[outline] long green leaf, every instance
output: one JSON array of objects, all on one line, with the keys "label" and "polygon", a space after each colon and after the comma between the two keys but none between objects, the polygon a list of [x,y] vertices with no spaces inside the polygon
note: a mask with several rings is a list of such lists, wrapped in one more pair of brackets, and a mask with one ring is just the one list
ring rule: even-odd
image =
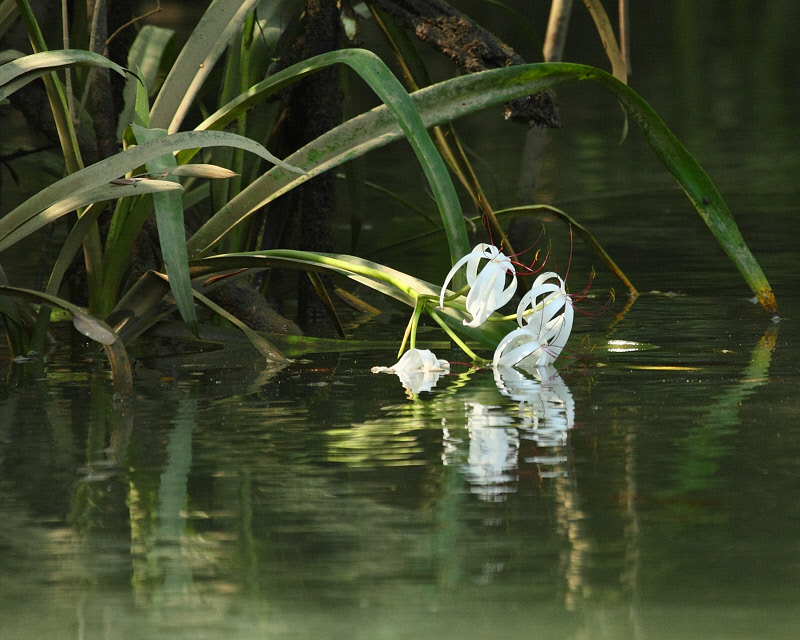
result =
[{"label": "long green leaf", "polygon": [[257,142],[231,133],[219,131],[205,131],[201,132],[182,132],[148,142],[131,148],[70,175],[38,192],[16,208],[0,219],[0,238],[4,237],[16,228],[45,209],[69,197],[75,197],[84,192],[101,186],[166,153],[201,147],[232,146],[245,149],[296,174],[302,171],[278,159]]},{"label": "long green leaf", "polygon": [[125,106],[119,116],[117,132],[118,139],[122,139],[125,127],[133,121],[137,94],[137,88],[143,84],[146,89],[145,95],[149,95],[155,84],[163,60],[169,51],[175,37],[174,30],[157,27],[153,25],[146,25],[141,28],[129,50],[127,64],[129,68],[136,71],[138,78],[132,76],[127,79],[124,90]]},{"label": "long green leaf", "polygon": [[0,253],[13,244],[64,215],[93,203],[149,193],[162,193],[166,191],[176,191],[179,195],[182,191],[181,185],[162,180],[141,179],[132,184],[124,185],[117,185],[110,183],[104,184],[97,188],[80,192],[76,195],[64,199],[48,207],[34,216],[29,218],[12,230],[5,225],[0,225],[3,229],[0,233]]},{"label": "long green leaf", "polygon": [[36,302],[42,302],[63,308],[71,314],[75,328],[84,335],[104,345],[112,345],[117,339],[116,333],[104,322],[87,314],[83,309],[76,305],[58,297],[33,290],[15,287],[0,286],[0,295],[4,295]]},{"label": "long green leaf", "polygon": [[[197,334],[197,318],[188,267],[188,256],[186,248],[182,198],[180,191],[172,190],[152,194],[154,208],[162,257],[169,280],[171,290],[181,317],[189,326]],[[175,158],[171,152],[147,161],[146,167],[148,172],[153,175],[167,172],[177,166]],[[133,123],[131,129],[139,143],[165,138],[168,134],[164,129],[149,129]],[[163,180],[179,185],[178,177],[167,175]]]},{"label": "long green leaf", "polygon": [[[74,126],[70,115],[65,93],[57,74],[51,71],[42,76],[63,153],[67,171],[71,174],[83,169],[83,162]],[[90,308],[95,309],[100,297],[103,278],[102,246],[98,227],[94,226],[87,236],[84,245],[84,256],[87,274]],[[46,52],[47,48],[43,35],[28,0],[16,0],[21,19],[27,31],[34,53]]]},{"label": "long green leaf", "polygon": [[171,133],[176,132],[205,80],[237,31],[247,17],[253,10],[259,0],[214,0],[206,11],[179,55],[158,95],[151,111],[151,127],[156,128],[165,128]]},{"label": "long green leaf", "polygon": [[[470,251],[460,203],[446,167],[407,92],[383,62],[373,53],[358,48],[320,55],[288,68],[260,83],[207,119],[198,128],[203,129],[223,127],[241,114],[245,110],[285,86],[320,69],[336,64],[346,64],[356,71],[378,96],[409,141],[425,173],[440,211],[449,244],[452,263]],[[267,197],[259,197],[263,190],[257,186],[253,191],[246,189],[199,231],[190,241],[190,252],[205,253],[224,235],[256,209],[296,185],[299,181],[286,181],[278,191],[271,190]],[[293,155],[304,169],[319,173],[341,163],[344,158],[331,162],[324,162],[330,155],[323,146],[305,146]],[[351,132],[353,136],[364,137],[364,132]],[[361,154],[348,150],[349,157]]]},{"label": "long green leaf", "polygon": [[[190,269],[194,278],[245,268],[251,269],[284,268],[307,271],[325,271],[345,276],[400,301],[413,308],[421,295],[437,299],[442,288],[438,286],[383,265],[354,256],[342,254],[323,254],[300,251],[276,249],[266,251],[219,255],[191,262]],[[454,330],[492,348],[516,325],[512,322],[489,322],[477,328],[466,327],[462,321],[470,316],[463,310],[449,306],[437,311]]]},{"label": "long green leaf", "polygon": [[4,99],[15,91],[37,78],[56,70],[73,66],[86,66],[105,67],[111,69],[124,76],[126,72],[124,68],[101,55],[83,50],[58,50],[36,53],[22,57],[0,66],[0,100]]},{"label": "long green leaf", "polygon": [[[776,312],[777,304],[765,275],[743,239],[731,214],[713,183],[697,162],[653,110],[636,92],[607,73],[589,66],[565,63],[543,63],[502,68],[458,77],[421,90],[411,95],[426,127],[438,125],[491,106],[570,82],[590,80],[603,85],[611,90],[639,127],[647,142],[689,197],[700,215],[767,311]],[[291,155],[287,160],[303,167],[312,176],[403,137],[403,133],[386,107],[382,106],[344,123]],[[252,184],[230,203],[226,211],[217,213],[189,241],[191,255],[206,253],[231,226],[266,202],[291,188],[298,182],[296,178],[273,169]]]}]

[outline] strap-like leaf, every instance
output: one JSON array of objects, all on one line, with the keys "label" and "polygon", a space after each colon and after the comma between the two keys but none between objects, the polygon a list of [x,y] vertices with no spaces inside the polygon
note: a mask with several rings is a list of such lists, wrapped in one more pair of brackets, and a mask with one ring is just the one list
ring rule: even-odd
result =
[{"label": "strap-like leaf", "polygon": [[127,69],[98,54],[82,50],[68,50],[47,51],[31,54],[17,59],[0,66],[0,101],[12,93],[35,79],[53,71],[66,67],[77,66],[86,66],[105,67],[111,69],[124,76]]},{"label": "strap-like leaf", "polygon": [[198,131],[196,132],[183,132],[157,139],[135,146],[74,173],[43,189],[0,219],[0,238],[7,236],[13,230],[45,209],[69,197],[74,197],[84,192],[105,184],[166,153],[201,147],[226,146],[238,147],[256,154],[269,161],[278,164],[286,170],[306,176],[303,171],[285,163],[266,150],[262,145],[250,139],[231,133],[220,131]]},{"label": "strap-like leaf", "polygon": [[[197,333],[197,318],[189,273],[183,213],[183,205],[180,191],[171,190],[152,194],[154,208],[162,257],[169,280],[171,290],[178,310],[183,320]],[[170,152],[148,161],[146,165],[148,172],[154,175],[168,173],[177,166],[175,158]],[[150,129],[134,124],[130,126],[138,142],[144,143],[168,136],[164,129]],[[177,178],[167,175],[163,180],[179,184]]]},{"label": "strap-like leaf", "polygon": [[[411,94],[426,127],[438,125],[491,106],[570,82],[589,80],[602,84],[611,90],[637,124],[648,143],[688,196],[701,216],[766,310],[775,313],[777,303],[764,273],[744,241],[730,212],[713,183],[697,162],[647,103],[636,92],[607,73],[590,66],[565,63],[543,63],[508,67],[463,76],[439,83]],[[404,134],[387,107],[383,106],[343,123],[291,155],[287,160],[303,167],[312,176],[401,138]],[[264,204],[292,188],[299,180],[273,168],[231,201],[225,211],[218,212],[190,240],[190,254],[197,255],[208,251],[232,226]]]}]

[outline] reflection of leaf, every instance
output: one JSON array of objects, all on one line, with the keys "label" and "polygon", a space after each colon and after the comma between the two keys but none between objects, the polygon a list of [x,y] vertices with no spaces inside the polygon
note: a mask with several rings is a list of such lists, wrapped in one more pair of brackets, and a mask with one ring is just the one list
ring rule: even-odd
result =
[{"label": "reflection of leaf", "polygon": [[741,381],[732,385],[717,398],[706,414],[682,441],[685,453],[681,463],[674,472],[678,492],[683,493],[710,488],[715,484],[719,461],[729,453],[731,447],[725,443],[724,438],[737,431],[741,423],[739,415],[740,406],[757,388],[768,380],[771,357],[777,340],[778,326],[770,326],[753,349],[750,362],[742,374]]}]

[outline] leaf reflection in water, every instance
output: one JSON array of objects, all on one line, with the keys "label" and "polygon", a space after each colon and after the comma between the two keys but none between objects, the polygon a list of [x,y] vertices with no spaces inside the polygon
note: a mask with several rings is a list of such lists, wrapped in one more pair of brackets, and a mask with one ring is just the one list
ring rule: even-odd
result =
[{"label": "leaf reflection in water", "polygon": [[510,367],[495,367],[494,372],[496,385],[500,392],[518,403],[516,411],[506,406],[482,404],[474,401],[465,403],[467,423],[468,445],[456,432],[444,427],[443,432],[444,447],[443,464],[458,466],[471,487],[471,492],[484,501],[503,502],[508,494],[516,492],[520,463],[521,440],[535,441],[536,456],[523,458],[521,463],[538,465],[541,478],[564,476],[563,464],[568,460],[560,448],[566,444],[567,432],[574,427],[575,402],[567,386],[553,367],[538,367],[526,372]]}]

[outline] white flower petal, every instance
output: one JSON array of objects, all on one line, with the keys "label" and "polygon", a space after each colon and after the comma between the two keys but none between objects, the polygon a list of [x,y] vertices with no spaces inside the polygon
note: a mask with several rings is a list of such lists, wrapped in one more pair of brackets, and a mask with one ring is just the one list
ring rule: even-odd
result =
[{"label": "white flower petal", "polygon": [[395,373],[402,372],[440,372],[449,370],[449,362],[442,359],[437,359],[435,355],[429,350],[422,350],[414,348],[408,350],[392,368]]},{"label": "white flower petal", "polygon": [[538,365],[551,365],[560,354],[570,335],[574,318],[574,307],[571,299],[566,292],[565,283],[558,275],[552,272],[546,272],[537,277],[530,291],[524,295],[517,308],[517,320],[520,327],[528,330],[543,348],[537,358]]},{"label": "white flower petal", "polygon": [[537,351],[542,349],[542,344],[538,341],[537,336],[526,327],[522,327],[509,333],[505,337],[498,345],[495,352],[493,360],[493,366],[513,366]]},{"label": "white flower petal", "polygon": [[482,243],[474,247],[469,255],[470,259],[467,265],[467,282],[471,287],[476,279],[481,259],[485,259],[491,263],[496,258],[498,254],[502,255],[498,249],[492,245]]},{"label": "white flower petal", "polygon": [[441,290],[439,307],[443,308],[446,291],[447,286],[459,268],[473,258],[472,253],[465,255],[456,262],[448,273]]},{"label": "white flower petal", "polygon": [[[472,252],[458,261],[449,272],[440,293],[440,307],[443,307],[446,288],[458,269],[466,263],[467,273],[467,282],[470,288],[466,301],[466,308],[472,319],[463,321],[466,326],[476,327],[483,323],[493,312],[508,302],[516,291],[517,283],[512,262],[495,246],[483,243],[473,248]],[[506,274],[511,275],[511,283],[506,287]],[[486,260],[487,264],[479,271],[482,260]]]}]

